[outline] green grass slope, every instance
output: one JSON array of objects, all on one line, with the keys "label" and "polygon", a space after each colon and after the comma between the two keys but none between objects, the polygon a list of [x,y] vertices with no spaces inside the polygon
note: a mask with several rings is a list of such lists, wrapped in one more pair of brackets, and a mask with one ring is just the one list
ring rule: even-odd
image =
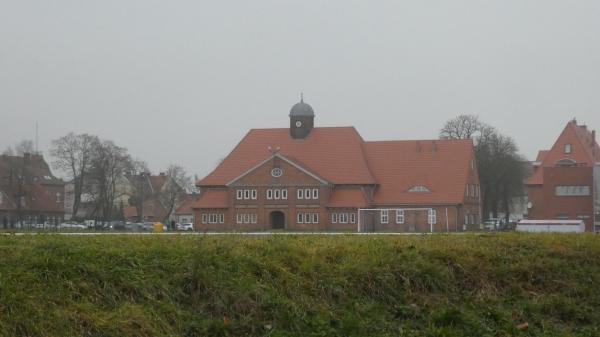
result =
[{"label": "green grass slope", "polygon": [[0,236],[0,336],[341,336],[600,336],[600,235],[535,235],[499,234],[495,235],[370,236],[277,236],[271,237],[203,236]]}]

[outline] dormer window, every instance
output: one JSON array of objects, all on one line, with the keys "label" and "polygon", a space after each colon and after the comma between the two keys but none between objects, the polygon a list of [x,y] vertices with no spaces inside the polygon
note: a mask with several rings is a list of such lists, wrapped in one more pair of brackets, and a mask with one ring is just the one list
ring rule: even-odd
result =
[{"label": "dormer window", "polygon": [[421,185],[417,185],[412,187],[407,191],[410,192],[430,192],[430,190],[425,186]]},{"label": "dormer window", "polygon": [[566,154],[570,154],[572,151],[572,145],[570,144],[565,144],[564,147],[564,153]]}]

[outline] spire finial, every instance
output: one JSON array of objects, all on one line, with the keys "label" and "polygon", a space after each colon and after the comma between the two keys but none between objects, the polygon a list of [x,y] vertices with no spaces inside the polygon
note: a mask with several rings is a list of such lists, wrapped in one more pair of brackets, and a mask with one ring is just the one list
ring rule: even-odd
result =
[{"label": "spire finial", "polygon": [[303,104],[303,94],[301,91],[301,101]]}]

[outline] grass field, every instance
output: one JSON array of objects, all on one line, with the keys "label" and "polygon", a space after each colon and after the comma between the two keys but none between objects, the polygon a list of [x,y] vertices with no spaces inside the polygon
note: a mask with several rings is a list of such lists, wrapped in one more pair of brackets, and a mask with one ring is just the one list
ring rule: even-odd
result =
[{"label": "grass field", "polygon": [[268,236],[253,237],[231,236],[91,236],[79,237],[48,235],[26,236],[0,235],[0,336],[391,336],[600,336],[600,235],[509,234],[394,236]]}]

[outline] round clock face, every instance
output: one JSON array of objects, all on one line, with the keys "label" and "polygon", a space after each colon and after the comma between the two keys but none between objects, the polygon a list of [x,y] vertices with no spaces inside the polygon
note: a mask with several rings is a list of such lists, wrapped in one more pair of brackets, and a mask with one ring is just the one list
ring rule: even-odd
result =
[{"label": "round clock face", "polygon": [[302,122],[300,121],[296,121],[295,125],[297,126],[295,127],[301,127],[302,126]]},{"label": "round clock face", "polygon": [[280,168],[274,168],[271,170],[271,174],[272,176],[278,178],[276,177],[281,177],[283,173],[282,169]]}]

